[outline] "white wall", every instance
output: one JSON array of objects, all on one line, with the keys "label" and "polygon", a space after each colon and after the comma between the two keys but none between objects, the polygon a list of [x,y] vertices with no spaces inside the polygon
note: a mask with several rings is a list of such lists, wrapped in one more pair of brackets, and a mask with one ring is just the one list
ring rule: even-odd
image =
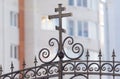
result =
[{"label": "white wall", "polygon": [[119,42],[120,38],[119,33],[120,33],[119,28],[120,30],[120,21],[119,23],[120,19],[120,14],[119,16],[120,12],[119,10],[120,4],[119,6],[120,0],[109,0],[111,1],[108,0],[108,2],[106,8],[106,16],[108,17],[105,17],[106,22],[104,23],[106,23],[105,27],[105,31],[106,37],[105,38],[106,42],[105,40],[106,44],[105,42],[106,46],[106,51],[107,49],[110,56],[111,56],[113,50],[114,48],[116,53],[117,59],[120,59],[119,56],[120,58],[119,50],[120,52],[120,40]]},{"label": "white wall", "polygon": [[34,41],[35,37],[34,39],[35,32],[34,34],[35,30],[34,30],[36,26],[34,26],[35,20],[35,19],[34,15],[35,17],[34,12],[34,1],[36,0],[25,0],[25,59],[27,63],[27,65],[32,66],[33,66],[34,58],[35,55],[33,54],[35,53],[34,50]]},{"label": "white wall", "polygon": [[3,65],[3,54],[2,53],[4,52],[3,49],[4,48],[3,43],[4,39],[3,41],[3,30],[4,32],[3,27],[3,21],[4,23],[3,19],[4,21],[3,16],[4,12],[3,14],[4,9],[2,8],[4,7],[3,4],[4,6],[3,1],[5,0],[0,0],[0,18],[1,16],[0,21],[0,65]]},{"label": "white wall", "polygon": [[117,54],[116,53],[117,59],[119,59],[120,61],[120,53],[119,55],[120,49],[120,34],[119,36],[120,32],[120,9],[119,11],[120,3],[119,5],[120,1],[120,0],[115,0],[114,3],[115,1],[114,5],[116,6],[114,8],[115,12],[114,10],[115,14],[113,16],[115,15],[115,20],[114,18],[115,25],[112,27],[115,27],[115,50]]},{"label": "white wall", "polygon": [[0,52],[2,57],[0,57],[0,64],[2,64],[3,69],[3,73],[9,72],[10,70],[10,66],[12,61],[13,61],[15,68],[15,70],[20,68],[19,67],[18,59],[11,59],[10,54],[11,50],[10,52],[10,46],[11,44],[15,44],[19,45],[19,31],[17,26],[17,28],[15,27],[10,26],[10,12],[11,10],[14,11],[18,12],[18,0],[10,0],[12,1],[8,0],[0,0],[1,1],[0,4],[1,8],[0,6],[0,12],[1,10],[0,15],[1,16],[0,23],[1,21],[0,25],[1,23],[0,28]]}]

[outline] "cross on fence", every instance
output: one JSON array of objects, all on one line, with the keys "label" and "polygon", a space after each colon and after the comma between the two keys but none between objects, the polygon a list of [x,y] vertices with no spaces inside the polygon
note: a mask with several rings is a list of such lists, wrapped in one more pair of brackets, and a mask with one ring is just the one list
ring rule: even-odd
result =
[{"label": "cross on fence", "polygon": [[58,18],[59,20],[59,26],[57,27],[56,25],[56,30],[60,31],[59,32],[59,46],[58,44],[59,48],[58,51],[59,49],[58,55],[60,59],[59,62],[59,79],[63,79],[62,76],[63,75],[62,70],[63,72],[62,64],[62,60],[64,56],[63,52],[63,48],[62,37],[62,32],[66,32],[65,31],[62,27],[62,18],[64,17],[68,17],[72,15],[71,13],[62,13],[62,11],[65,11],[65,7],[62,7],[62,4],[58,4],[58,8],[55,8],[55,12],[59,12],[58,13],[57,15],[49,15],[48,19],[49,18],[50,19],[54,19]]},{"label": "cross on fence", "polygon": [[[98,56],[98,60],[89,60],[90,55],[88,49],[85,55],[82,54],[86,52],[84,52],[84,46],[80,43],[74,43],[74,39],[73,38],[69,36],[62,40],[62,32],[66,32],[65,31],[62,27],[62,19],[63,17],[67,17],[73,15],[70,13],[63,13],[61,12],[65,10],[65,7],[62,7],[62,4],[59,4],[57,9],[56,7],[54,11],[59,13],[56,15],[51,15],[50,14],[49,19],[54,19],[58,18],[59,20],[59,26],[55,28],[59,31],[59,40],[55,38],[51,38],[49,41],[49,45],[52,46],[56,46],[53,44],[58,44],[58,49],[55,56],[51,59],[48,58],[52,57],[50,55],[50,51],[48,48],[44,48],[40,50],[38,57],[39,59],[43,64],[37,65],[38,63],[38,61],[36,57],[35,56],[34,62],[34,66],[29,68],[26,68],[26,64],[24,60],[23,63],[23,68],[22,70],[14,71],[14,66],[12,62],[10,67],[11,71],[10,73],[2,74],[0,73],[0,79],[93,79],[94,76],[94,79],[120,79],[120,61],[116,61],[115,59],[116,55],[115,56],[115,52],[113,49],[112,60],[104,60],[103,61],[102,56],[103,58],[101,50],[99,51]],[[71,46],[71,49],[70,49],[73,54],[78,54],[78,56],[74,57],[69,56],[68,52],[64,50],[65,46],[66,43],[69,46]],[[81,60],[82,55],[83,56],[85,56],[86,59]],[[57,62],[56,60],[58,56],[59,58],[59,60]],[[2,72],[1,65],[0,67],[0,71],[1,73]],[[67,60],[62,59],[64,58],[67,58]],[[45,60],[43,59],[47,59],[47,61]],[[108,78],[106,77],[104,76],[108,76]]]},{"label": "cross on fence", "polygon": [[62,44],[61,46],[62,42],[62,32],[66,32],[65,31],[62,27],[62,19],[63,17],[67,17],[72,16],[72,13],[62,13],[63,10],[64,12],[66,8],[61,6],[63,5],[62,4],[58,4],[58,8],[55,8],[55,12],[59,12],[58,13],[57,15],[49,15],[48,18],[50,19],[54,19],[58,18],[59,20],[59,26],[57,27],[56,25],[56,30],[59,30],[59,39],[60,45],[59,46],[59,50],[62,51]]}]

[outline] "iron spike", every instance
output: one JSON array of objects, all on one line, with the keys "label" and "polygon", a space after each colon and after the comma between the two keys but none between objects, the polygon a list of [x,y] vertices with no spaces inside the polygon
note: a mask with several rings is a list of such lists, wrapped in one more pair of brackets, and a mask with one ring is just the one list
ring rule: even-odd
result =
[{"label": "iron spike", "polygon": [[112,57],[116,57],[114,48],[113,50]]},{"label": "iron spike", "polygon": [[89,50],[87,50],[86,58],[87,57],[91,56],[89,54]]},{"label": "iron spike", "polygon": [[10,69],[11,67],[11,72],[13,72],[14,67],[13,62],[11,62],[11,66]]},{"label": "iron spike", "polygon": [[25,60],[24,58],[23,63],[23,69],[24,69],[26,65]]},{"label": "iron spike", "polygon": [[98,57],[102,57],[101,49],[100,48]]},{"label": "iron spike", "polygon": [[36,57],[35,55],[34,63],[36,64],[38,62]]}]

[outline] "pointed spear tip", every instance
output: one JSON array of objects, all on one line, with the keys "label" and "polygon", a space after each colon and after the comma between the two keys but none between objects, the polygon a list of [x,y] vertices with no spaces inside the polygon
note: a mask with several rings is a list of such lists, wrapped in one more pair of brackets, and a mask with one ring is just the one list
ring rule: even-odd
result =
[{"label": "pointed spear tip", "polygon": [[26,66],[25,59],[23,61],[23,68]]},{"label": "pointed spear tip", "polygon": [[57,4],[60,6],[63,4],[61,3]]},{"label": "pointed spear tip", "polygon": [[34,62],[35,63],[37,63],[37,57],[35,55]]},{"label": "pointed spear tip", "polygon": [[115,54],[115,50],[113,48],[113,53],[112,57],[113,57],[117,56]]},{"label": "pointed spear tip", "polygon": [[97,56],[102,57],[101,49],[99,49],[99,55]]},{"label": "pointed spear tip", "polygon": [[11,61],[11,66],[13,66],[13,61]]},{"label": "pointed spear tip", "polygon": [[86,57],[89,57],[89,50],[87,48],[87,52]]}]

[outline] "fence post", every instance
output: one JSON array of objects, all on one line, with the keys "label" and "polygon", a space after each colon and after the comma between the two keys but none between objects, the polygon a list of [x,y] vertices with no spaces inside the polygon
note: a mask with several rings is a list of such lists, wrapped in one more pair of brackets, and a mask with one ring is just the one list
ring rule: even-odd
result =
[{"label": "fence post", "polygon": [[[2,75],[2,65],[0,65],[0,77]],[[1,79],[2,78],[0,78],[0,79]]]}]

